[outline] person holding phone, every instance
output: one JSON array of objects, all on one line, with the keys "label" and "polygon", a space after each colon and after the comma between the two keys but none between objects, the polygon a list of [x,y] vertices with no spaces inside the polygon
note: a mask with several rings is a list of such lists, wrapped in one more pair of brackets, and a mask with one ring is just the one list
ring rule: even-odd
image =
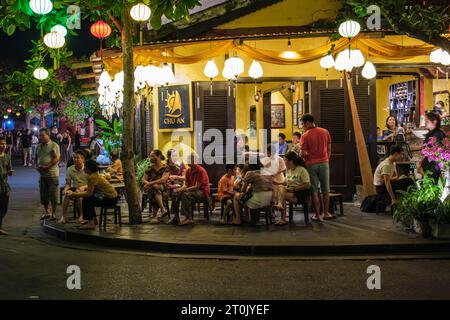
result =
[{"label": "person holding phone", "polygon": [[0,138],[0,235],[7,235],[8,233],[2,229],[2,223],[5,216],[7,212],[9,200],[10,192],[10,188],[8,182],[8,176],[11,176],[13,172],[11,163],[11,159],[10,155],[6,154],[7,147],[6,138]]}]

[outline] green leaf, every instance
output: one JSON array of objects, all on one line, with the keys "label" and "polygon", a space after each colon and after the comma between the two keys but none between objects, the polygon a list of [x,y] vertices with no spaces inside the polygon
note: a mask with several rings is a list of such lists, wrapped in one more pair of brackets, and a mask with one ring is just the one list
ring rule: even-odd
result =
[{"label": "green leaf", "polygon": [[103,129],[109,129],[109,126],[106,121],[98,119],[97,120],[96,118],[95,123]]},{"label": "green leaf", "polygon": [[12,24],[8,26],[6,32],[8,36],[9,36],[13,35],[16,29],[16,25],[12,25]]}]

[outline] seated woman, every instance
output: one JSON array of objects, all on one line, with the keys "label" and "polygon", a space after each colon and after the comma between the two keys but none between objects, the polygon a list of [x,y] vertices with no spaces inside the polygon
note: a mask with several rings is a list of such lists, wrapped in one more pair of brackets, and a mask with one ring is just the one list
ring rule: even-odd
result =
[{"label": "seated woman", "polygon": [[232,224],[237,225],[241,225],[241,220],[242,208],[247,209],[256,209],[270,206],[271,202],[273,185],[272,182],[272,175],[262,174],[261,170],[262,166],[258,158],[257,164],[249,164],[248,171],[243,180],[242,193],[235,194],[234,203],[234,216]]},{"label": "seated woman", "polygon": [[159,222],[157,216],[159,208],[162,213],[161,219],[167,216],[168,212],[164,205],[164,198],[167,198],[167,191],[166,184],[169,178],[169,169],[167,165],[161,162],[166,159],[165,158],[160,150],[156,149],[150,153],[150,160],[152,164],[147,171],[146,171],[142,180],[143,190],[146,194],[153,212],[151,219],[151,224],[158,224]]},{"label": "seated woman", "polygon": [[[167,164],[169,171],[169,178],[167,184],[169,200],[170,199],[172,200],[171,207],[171,212],[175,213],[179,212],[179,206],[180,202],[176,195],[175,189],[180,188],[184,184],[186,168],[184,164],[180,161],[178,153],[175,149],[170,149],[167,153]],[[180,219],[176,216],[169,221],[170,224],[178,224]]]},{"label": "seated woman", "polygon": [[123,170],[122,163],[119,157],[119,152],[113,151],[110,154],[111,166],[106,169],[106,173],[110,174],[110,178],[115,178],[121,182],[123,182]]},{"label": "seated woman", "polygon": [[118,200],[118,194],[114,188],[99,172],[98,164],[93,160],[87,160],[84,165],[84,169],[87,176],[87,191],[75,191],[77,192],[67,191],[66,196],[79,198],[83,197],[82,204],[84,219],[88,220],[87,224],[79,227],[81,229],[94,230],[97,223],[95,208],[105,205],[115,205]]},{"label": "seated woman", "polygon": [[305,168],[305,163],[296,153],[291,151],[286,154],[284,159],[287,168],[286,175],[286,182],[284,186],[282,186],[280,194],[280,202],[275,206],[281,210],[281,218],[275,225],[279,226],[287,224],[286,219],[286,201],[295,204],[300,202],[308,196],[310,185],[310,178],[308,172]]}]

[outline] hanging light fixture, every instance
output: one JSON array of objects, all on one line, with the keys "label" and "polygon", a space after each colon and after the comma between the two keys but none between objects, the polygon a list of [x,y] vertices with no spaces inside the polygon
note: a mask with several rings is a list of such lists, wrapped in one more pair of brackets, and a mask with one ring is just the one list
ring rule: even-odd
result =
[{"label": "hanging light fixture", "polygon": [[231,81],[233,77],[233,74],[231,68],[230,69],[229,65],[225,64],[224,68],[222,72],[222,76],[226,79],[228,80],[228,96],[232,95],[231,94]]},{"label": "hanging light fixture", "polygon": [[140,3],[133,6],[130,11],[130,14],[133,19],[139,23],[139,28],[140,34],[139,38],[141,47],[143,45],[142,26],[142,22],[149,20],[151,15],[151,9],[146,5],[142,3]]},{"label": "hanging light fixture", "polygon": [[7,113],[12,113],[12,109],[13,108],[9,107],[6,109]]},{"label": "hanging light fixture", "polygon": [[442,58],[444,55],[444,51],[441,49],[440,48],[433,50],[430,54],[430,61],[437,64],[441,63]]},{"label": "hanging light fixture", "polygon": [[333,56],[330,54],[327,55],[321,58],[320,62],[320,66],[325,69],[326,69],[326,88],[328,88],[328,70],[334,66],[335,62]]},{"label": "hanging light fixture", "polygon": [[344,71],[351,72],[353,66],[349,56],[349,49],[346,49],[338,54],[334,65],[335,69],[341,72],[340,85],[341,88],[343,85],[343,73]]},{"label": "hanging light fixture", "polygon": [[49,0],[30,0],[29,5],[32,11],[37,14],[41,15],[45,15],[49,13],[53,9],[53,5],[51,1]]},{"label": "hanging light fixture", "polygon": [[112,80],[109,74],[105,69],[101,74],[99,80],[99,85],[102,87],[109,87],[111,84]]},{"label": "hanging light fixture", "polygon": [[[65,43],[65,38],[59,33],[55,31],[51,31],[53,32],[50,32],[45,35],[43,40],[46,46],[52,49],[58,49],[63,47]],[[58,69],[59,63],[59,51],[54,57],[54,70]]]},{"label": "hanging light fixture", "polygon": [[226,69],[228,67],[235,80],[243,73],[244,69],[244,61],[240,58],[236,56],[230,58],[225,61],[225,65]]},{"label": "hanging light fixture", "polygon": [[350,39],[358,35],[360,31],[361,27],[359,23],[353,20],[348,20],[342,23],[341,23],[338,29],[339,34],[343,37]]},{"label": "hanging light fixture", "polygon": [[153,65],[149,65],[149,66],[144,67],[145,80],[147,83],[149,87],[153,87],[158,83],[157,81],[159,74],[159,68]]},{"label": "hanging light fixture", "polygon": [[[363,77],[369,80],[375,78],[377,73],[376,74],[376,70],[372,62],[368,61],[367,61],[364,66],[361,73]],[[370,83],[368,83],[368,93],[370,96]]]},{"label": "hanging light fixture", "polygon": [[65,27],[62,25],[59,24],[52,27],[50,31],[52,32],[56,32],[60,34],[61,36],[65,37],[67,35],[67,31],[66,27]]},{"label": "hanging light fixture", "polygon": [[263,69],[261,65],[258,61],[254,60],[253,61],[249,69],[249,75],[254,79],[255,83],[255,96],[257,93],[257,88],[256,81],[263,76]]},{"label": "hanging light fixture", "polygon": [[210,79],[210,94],[212,97],[213,89],[213,78],[214,78],[219,75],[219,71],[214,61],[215,60],[209,60],[206,65],[204,69],[204,75]]},{"label": "hanging light fixture", "polygon": [[100,57],[102,57],[102,51],[103,53],[102,46],[102,42],[103,40],[111,35],[112,31],[111,27],[105,22],[101,20],[92,24],[90,28],[90,31],[92,35],[100,40]]},{"label": "hanging light fixture", "polygon": [[42,97],[43,91],[42,85],[41,81],[45,80],[49,75],[48,71],[46,69],[42,68],[38,68],[34,70],[33,75],[34,77],[40,81],[39,93]]},{"label": "hanging light fixture", "polygon": [[[357,68],[357,71],[358,71],[358,68],[364,65],[365,61],[365,59],[362,53],[359,49],[354,49],[356,50],[350,50],[350,59],[353,67]],[[356,85],[359,85],[359,75],[356,71]]]},{"label": "hanging light fixture", "polygon": [[166,63],[164,63],[161,67],[161,77],[163,82],[166,86],[173,82],[175,77],[171,67]]},{"label": "hanging light fixture", "polygon": [[442,55],[441,56],[440,63],[445,66],[449,66],[450,64],[450,55],[447,51],[443,51]]},{"label": "hanging light fixture", "polygon": [[16,116],[19,117],[21,116],[21,113],[20,112],[16,112]]}]

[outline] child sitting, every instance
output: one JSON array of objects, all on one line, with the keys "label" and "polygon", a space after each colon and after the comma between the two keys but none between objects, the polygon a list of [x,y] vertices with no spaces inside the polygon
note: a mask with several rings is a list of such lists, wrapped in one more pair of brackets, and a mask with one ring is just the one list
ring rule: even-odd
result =
[{"label": "child sitting", "polygon": [[233,203],[233,198],[235,194],[235,190],[236,182],[235,184],[236,169],[236,165],[232,164],[228,164],[226,167],[226,173],[220,180],[218,184],[218,191],[220,203],[224,205],[224,210],[221,217],[220,222],[222,224],[226,224],[226,216],[227,218],[230,210],[234,210]]}]

